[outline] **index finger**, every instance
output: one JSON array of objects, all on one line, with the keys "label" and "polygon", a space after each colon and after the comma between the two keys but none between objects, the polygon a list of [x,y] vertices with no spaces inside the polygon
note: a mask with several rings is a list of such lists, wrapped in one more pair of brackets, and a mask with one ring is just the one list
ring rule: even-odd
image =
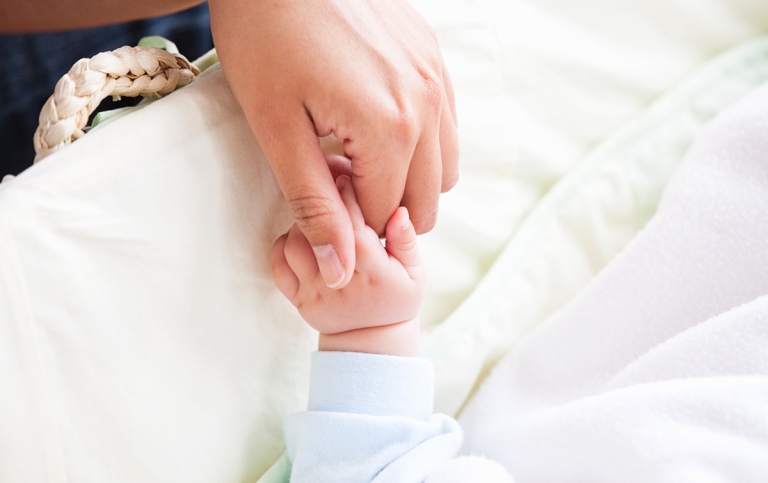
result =
[{"label": "index finger", "polygon": [[303,106],[299,104],[291,108],[283,104],[280,112],[267,112],[257,120],[254,131],[258,133],[258,139],[267,157],[298,227],[306,237],[314,251],[320,271],[327,285],[332,288],[341,288],[349,282],[355,267],[355,254],[351,222],[322,151],[312,122]]}]

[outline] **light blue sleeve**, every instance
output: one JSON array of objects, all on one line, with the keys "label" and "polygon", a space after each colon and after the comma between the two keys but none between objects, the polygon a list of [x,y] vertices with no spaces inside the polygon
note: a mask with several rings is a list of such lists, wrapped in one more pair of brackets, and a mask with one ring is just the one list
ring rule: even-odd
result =
[{"label": "light blue sleeve", "polygon": [[421,482],[432,472],[455,456],[461,444],[462,436],[457,421],[447,416],[433,413],[433,368],[431,362],[423,359],[345,352],[314,352],[312,356],[312,370],[308,411],[288,416],[284,427],[288,455],[292,463],[291,482],[395,482],[400,483]]}]

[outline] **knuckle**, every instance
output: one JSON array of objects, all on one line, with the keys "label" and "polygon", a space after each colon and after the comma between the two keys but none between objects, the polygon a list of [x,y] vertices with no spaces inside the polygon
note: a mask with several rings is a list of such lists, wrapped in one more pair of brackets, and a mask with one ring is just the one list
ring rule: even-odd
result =
[{"label": "knuckle", "polygon": [[332,221],[335,214],[334,203],[332,199],[323,196],[301,194],[287,198],[290,210],[299,229],[305,234],[311,235],[326,228]]},{"label": "knuckle", "polygon": [[435,69],[423,66],[419,66],[418,71],[422,82],[423,90],[423,99],[433,115],[439,114],[442,103],[443,95],[443,84],[442,80]]},{"label": "knuckle", "polygon": [[419,136],[419,130],[420,132],[417,116],[411,109],[402,113],[398,127],[402,135],[411,142],[415,143]]},{"label": "knuckle", "polygon": [[397,139],[406,144],[414,144],[418,136],[418,123],[416,114],[412,108],[407,103],[403,103],[396,109],[391,110],[387,116],[388,129]]}]

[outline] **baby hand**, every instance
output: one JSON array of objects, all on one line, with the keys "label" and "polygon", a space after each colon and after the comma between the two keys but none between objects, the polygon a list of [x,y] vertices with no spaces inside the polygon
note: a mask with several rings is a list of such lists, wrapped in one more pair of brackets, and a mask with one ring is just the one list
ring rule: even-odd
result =
[{"label": "baby hand", "polygon": [[327,286],[319,270],[314,252],[307,239],[295,225],[275,242],[272,252],[272,272],[277,287],[293,304],[307,323],[320,332],[320,350],[339,350],[397,355],[416,355],[418,351],[419,328],[418,315],[424,292],[425,274],[419,258],[415,231],[405,207],[398,208],[386,224],[386,247],[382,244],[375,231],[366,225],[349,177],[341,175],[337,180],[337,185],[350,217],[354,232],[356,259],[355,270],[350,282],[343,289],[332,289]]}]

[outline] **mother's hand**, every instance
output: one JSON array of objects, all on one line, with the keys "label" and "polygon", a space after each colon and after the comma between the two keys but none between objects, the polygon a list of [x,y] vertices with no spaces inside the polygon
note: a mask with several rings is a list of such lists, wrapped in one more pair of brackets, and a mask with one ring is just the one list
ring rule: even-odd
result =
[{"label": "mother's hand", "polygon": [[399,205],[407,206],[417,233],[429,232],[436,220],[439,192],[449,190],[458,180],[458,147],[453,92],[435,36],[422,17],[404,0],[341,0],[317,1],[295,0],[210,0],[212,31],[224,72],[256,137],[267,156],[298,225],[313,247],[322,276],[328,286],[335,288],[348,284],[354,270],[355,258],[352,226],[317,139],[332,133],[343,141],[345,154],[351,159],[351,177],[366,223],[381,234],[387,222]]}]

